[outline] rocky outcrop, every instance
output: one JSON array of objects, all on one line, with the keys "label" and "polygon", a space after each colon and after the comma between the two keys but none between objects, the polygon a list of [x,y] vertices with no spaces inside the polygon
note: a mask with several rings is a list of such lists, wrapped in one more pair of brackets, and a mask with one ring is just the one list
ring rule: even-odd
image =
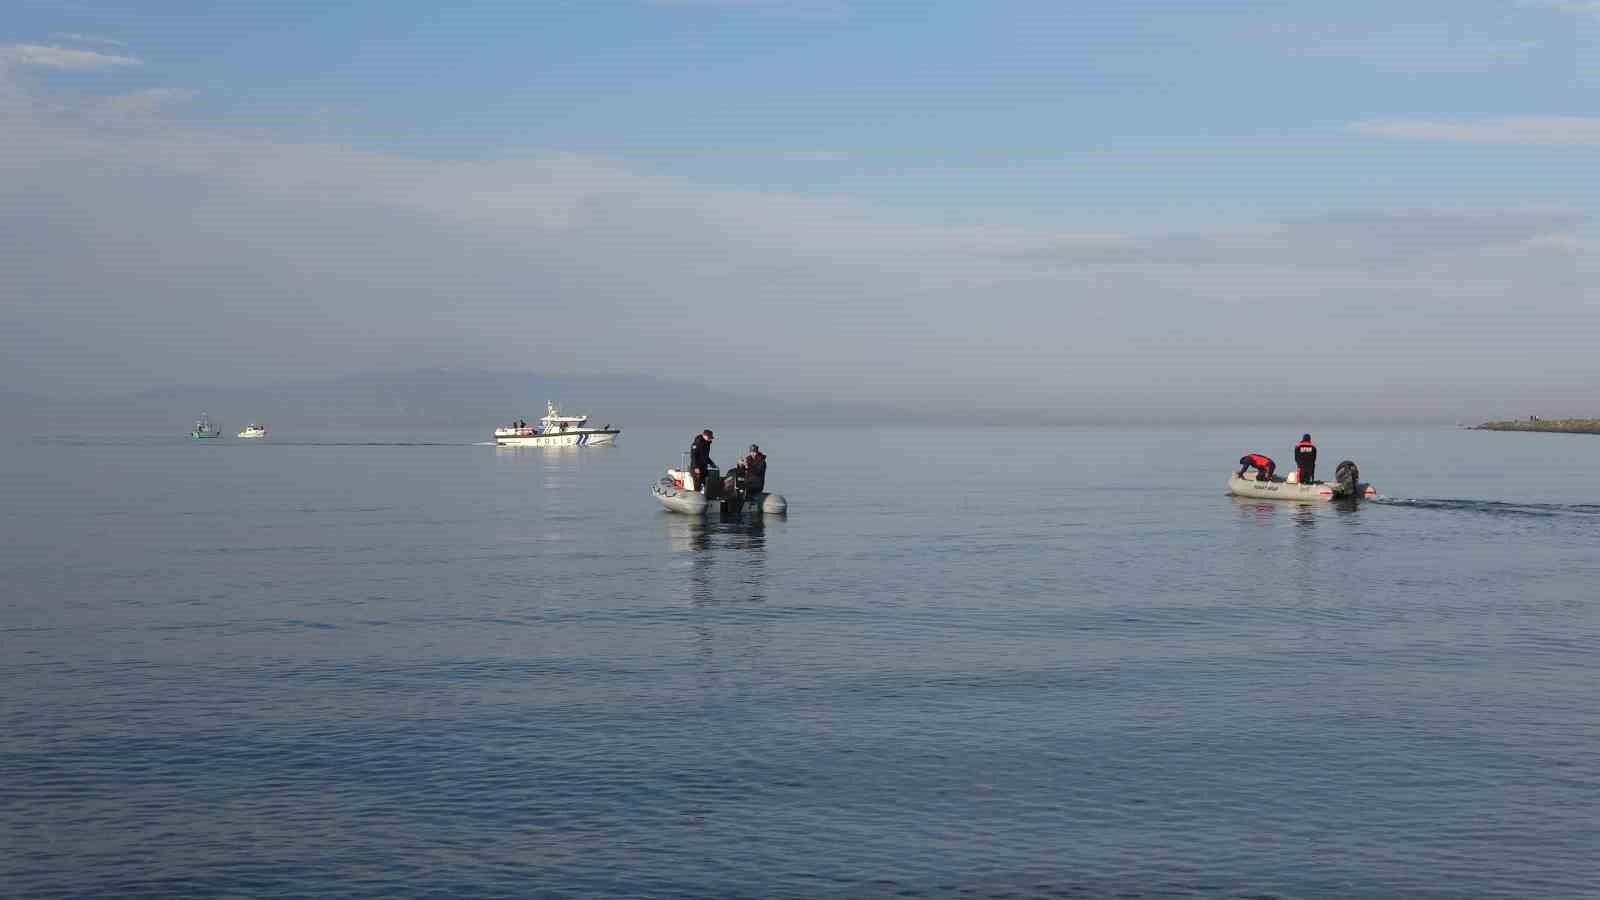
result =
[{"label": "rocky outcrop", "polygon": [[1548,432],[1555,433],[1586,434],[1600,434],[1600,418],[1581,418],[1547,419],[1536,417],[1525,419],[1486,422],[1474,427],[1478,430]]}]

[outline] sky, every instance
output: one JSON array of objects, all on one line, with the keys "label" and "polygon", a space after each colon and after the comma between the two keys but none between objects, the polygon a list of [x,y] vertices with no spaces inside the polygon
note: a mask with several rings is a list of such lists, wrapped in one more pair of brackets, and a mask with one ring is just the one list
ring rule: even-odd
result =
[{"label": "sky", "polygon": [[974,406],[1047,421],[1445,420],[1531,414],[1600,414],[1600,224],[1600,0],[1388,0],[1384,2],[911,2],[847,0],[637,0],[605,2],[199,4],[13,0],[0,23],[0,374],[6,390],[53,395],[107,394],[171,383],[248,384],[391,368],[454,367],[570,373],[643,373],[803,401],[842,399],[959,416]]}]

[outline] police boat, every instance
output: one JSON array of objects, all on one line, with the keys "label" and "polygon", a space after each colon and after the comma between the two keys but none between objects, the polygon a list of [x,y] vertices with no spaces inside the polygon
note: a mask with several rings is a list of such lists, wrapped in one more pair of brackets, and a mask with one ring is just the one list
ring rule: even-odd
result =
[{"label": "police boat", "polygon": [[589,417],[580,415],[563,415],[554,401],[547,401],[547,412],[534,427],[523,421],[494,429],[494,438],[497,446],[520,447],[610,446],[616,443],[620,430],[613,428],[608,424],[601,428],[590,427]]}]

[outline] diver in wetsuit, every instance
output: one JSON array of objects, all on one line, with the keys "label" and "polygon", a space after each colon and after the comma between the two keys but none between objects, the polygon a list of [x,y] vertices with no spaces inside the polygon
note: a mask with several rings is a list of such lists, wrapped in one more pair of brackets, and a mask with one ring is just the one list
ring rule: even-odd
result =
[{"label": "diver in wetsuit", "polygon": [[1298,471],[1298,481],[1303,484],[1309,484],[1314,482],[1314,475],[1317,453],[1317,449],[1311,440],[1310,433],[1306,433],[1294,448],[1294,456]]},{"label": "diver in wetsuit", "polygon": [[1275,467],[1275,463],[1270,457],[1257,453],[1251,453],[1244,456],[1239,460],[1240,466],[1237,475],[1242,478],[1246,470],[1253,467],[1257,470],[1256,481],[1271,481]]}]

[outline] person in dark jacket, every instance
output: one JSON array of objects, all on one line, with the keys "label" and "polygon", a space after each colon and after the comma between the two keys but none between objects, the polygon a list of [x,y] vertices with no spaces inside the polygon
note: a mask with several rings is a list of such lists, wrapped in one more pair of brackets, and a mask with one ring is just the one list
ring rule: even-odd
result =
[{"label": "person in dark jacket", "polygon": [[751,444],[745,459],[741,462],[746,474],[747,491],[752,494],[763,492],[767,466],[765,454],[760,450],[759,445]]},{"label": "person in dark jacket", "polygon": [[1308,432],[1294,447],[1294,456],[1298,471],[1298,479],[1300,483],[1305,484],[1313,483],[1317,451]]},{"label": "person in dark jacket", "polygon": [[710,456],[710,451],[714,435],[711,429],[707,428],[694,438],[690,450],[689,470],[694,482],[694,490],[704,492],[704,476],[708,468],[715,465]]},{"label": "person in dark jacket", "polygon": [[1271,481],[1275,467],[1275,463],[1270,457],[1257,453],[1250,453],[1240,458],[1240,467],[1237,473],[1238,477],[1243,477],[1246,470],[1253,467],[1257,470],[1256,481]]}]

